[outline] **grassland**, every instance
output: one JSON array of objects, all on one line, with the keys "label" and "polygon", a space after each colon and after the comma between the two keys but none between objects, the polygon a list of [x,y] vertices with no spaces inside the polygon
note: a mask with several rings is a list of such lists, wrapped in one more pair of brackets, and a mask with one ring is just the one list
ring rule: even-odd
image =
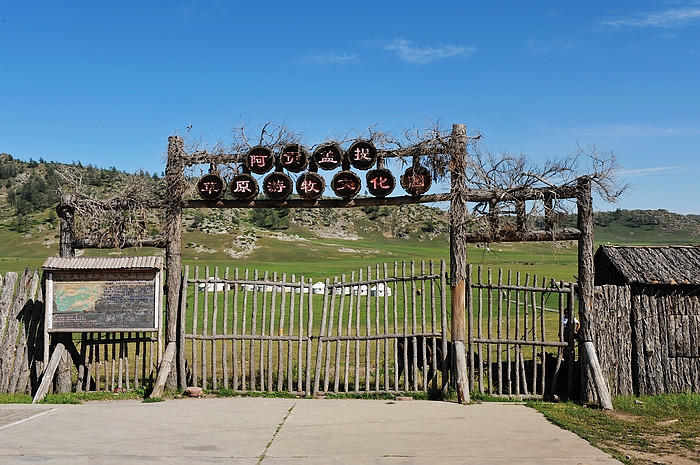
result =
[{"label": "grassland", "polygon": [[625,464],[639,465],[644,464],[675,464],[700,463],[700,394],[667,394],[669,395],[635,397],[625,396],[616,397],[613,401],[614,411],[603,411],[572,403],[558,403],[532,402],[528,404],[541,412],[552,422],[575,433],[588,441],[593,445],[609,453]]}]

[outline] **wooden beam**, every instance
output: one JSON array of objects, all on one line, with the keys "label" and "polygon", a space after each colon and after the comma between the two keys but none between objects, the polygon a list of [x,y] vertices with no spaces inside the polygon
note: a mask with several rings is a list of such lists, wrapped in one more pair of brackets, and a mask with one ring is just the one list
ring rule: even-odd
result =
[{"label": "wooden beam", "polygon": [[296,198],[283,200],[264,199],[249,201],[232,200],[226,199],[216,201],[200,200],[187,200],[183,202],[183,208],[357,208],[367,206],[385,206],[424,203],[446,202],[450,200],[450,194],[432,194],[419,197],[404,196],[380,198],[376,197],[344,199],[338,198],[330,198],[315,200],[308,200]]},{"label": "wooden beam", "polygon": [[58,343],[55,348],[48,365],[43,375],[42,380],[32,402],[34,404],[44,399],[49,389],[55,373],[65,351],[65,347],[62,343]]},{"label": "wooden beam", "polygon": [[162,396],[169,376],[172,370],[175,358],[176,350],[176,344],[175,341],[168,343],[163,359],[158,370],[158,374],[152,391],[148,398],[158,398]]},{"label": "wooden beam", "polygon": [[528,242],[551,241],[578,240],[582,237],[582,233],[578,229],[572,228],[566,228],[562,229],[547,231],[548,230],[530,231],[500,230],[494,234],[486,232],[469,232],[464,235],[468,243],[486,243],[509,242]]}]

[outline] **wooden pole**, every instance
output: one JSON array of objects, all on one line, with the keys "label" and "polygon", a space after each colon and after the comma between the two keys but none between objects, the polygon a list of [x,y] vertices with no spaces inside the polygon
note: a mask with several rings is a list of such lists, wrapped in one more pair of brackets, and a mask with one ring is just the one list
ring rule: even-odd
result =
[{"label": "wooden pole", "polygon": [[455,124],[452,129],[451,140],[451,158],[450,173],[451,179],[450,224],[450,257],[452,329],[453,359],[452,363],[455,386],[459,403],[466,404],[470,402],[470,396],[468,380],[465,343],[466,337],[465,310],[466,283],[467,275],[466,252],[467,187],[466,182],[466,165],[467,145],[466,126],[462,124]]},{"label": "wooden pole", "polygon": [[[581,234],[578,244],[579,302],[580,338],[585,347],[583,364],[581,362],[582,398],[584,402],[593,400],[593,393],[589,391],[586,379],[586,367],[590,368],[600,407],[609,410],[613,410],[609,390],[604,378],[600,373],[600,368],[591,339],[596,322],[592,320],[594,300],[594,252],[593,209],[591,191],[591,179],[585,176],[578,179],[577,208],[578,212],[578,228]],[[573,322],[573,315],[570,316]]]},{"label": "wooden pole", "polygon": [[610,393],[606,383],[605,378],[602,372],[596,352],[593,343],[589,341],[585,341],[583,344],[584,351],[586,355],[586,360],[589,366],[597,392],[599,405],[601,409],[609,410],[613,410],[613,407]]},{"label": "wooden pole", "polygon": [[65,194],[61,196],[60,202],[56,209],[58,215],[60,219],[59,254],[60,258],[74,258],[75,256],[74,244],[75,236],[75,207],[72,205],[74,200],[72,196]]},{"label": "wooden pole", "polygon": [[157,397],[161,395],[165,387],[173,389],[177,386],[184,388],[186,383],[186,379],[179,379],[178,373],[183,370],[171,369],[176,360],[180,360],[179,352],[184,350],[184,341],[178,341],[179,308],[182,274],[182,197],[184,189],[184,141],[178,136],[171,136],[168,140],[168,156],[165,173],[166,177],[167,204],[166,209],[166,320],[165,342],[168,349],[163,358],[151,397]]},{"label": "wooden pole", "polygon": [[36,403],[44,398],[48,392],[53,378],[60,361],[65,353],[65,348],[62,343],[58,343],[50,360],[39,387],[33,399],[32,403]]}]

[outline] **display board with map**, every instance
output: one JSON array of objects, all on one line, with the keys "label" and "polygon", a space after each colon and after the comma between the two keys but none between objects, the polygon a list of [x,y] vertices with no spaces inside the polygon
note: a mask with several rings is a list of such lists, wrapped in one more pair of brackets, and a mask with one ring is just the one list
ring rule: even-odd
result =
[{"label": "display board with map", "polygon": [[160,273],[156,270],[97,270],[91,271],[59,270],[50,272],[47,281],[47,293],[50,297],[47,301],[47,328],[49,332],[136,331],[156,331],[159,326],[159,310],[161,306]]}]

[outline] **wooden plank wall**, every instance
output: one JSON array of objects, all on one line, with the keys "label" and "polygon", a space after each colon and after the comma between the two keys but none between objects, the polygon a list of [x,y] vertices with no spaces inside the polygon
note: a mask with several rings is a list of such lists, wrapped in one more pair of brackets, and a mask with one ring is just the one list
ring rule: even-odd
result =
[{"label": "wooden plank wall", "polygon": [[606,376],[613,394],[632,395],[651,395],[665,393],[700,392],[700,300],[697,287],[687,286],[653,285],[621,286],[606,285],[596,287],[595,319],[600,322],[594,333],[594,343],[599,350],[601,366]]},{"label": "wooden plank wall", "polygon": [[38,375],[43,371],[43,302],[38,271],[32,272],[27,268],[21,276],[11,272],[0,278],[0,393],[30,393],[37,384]]}]

